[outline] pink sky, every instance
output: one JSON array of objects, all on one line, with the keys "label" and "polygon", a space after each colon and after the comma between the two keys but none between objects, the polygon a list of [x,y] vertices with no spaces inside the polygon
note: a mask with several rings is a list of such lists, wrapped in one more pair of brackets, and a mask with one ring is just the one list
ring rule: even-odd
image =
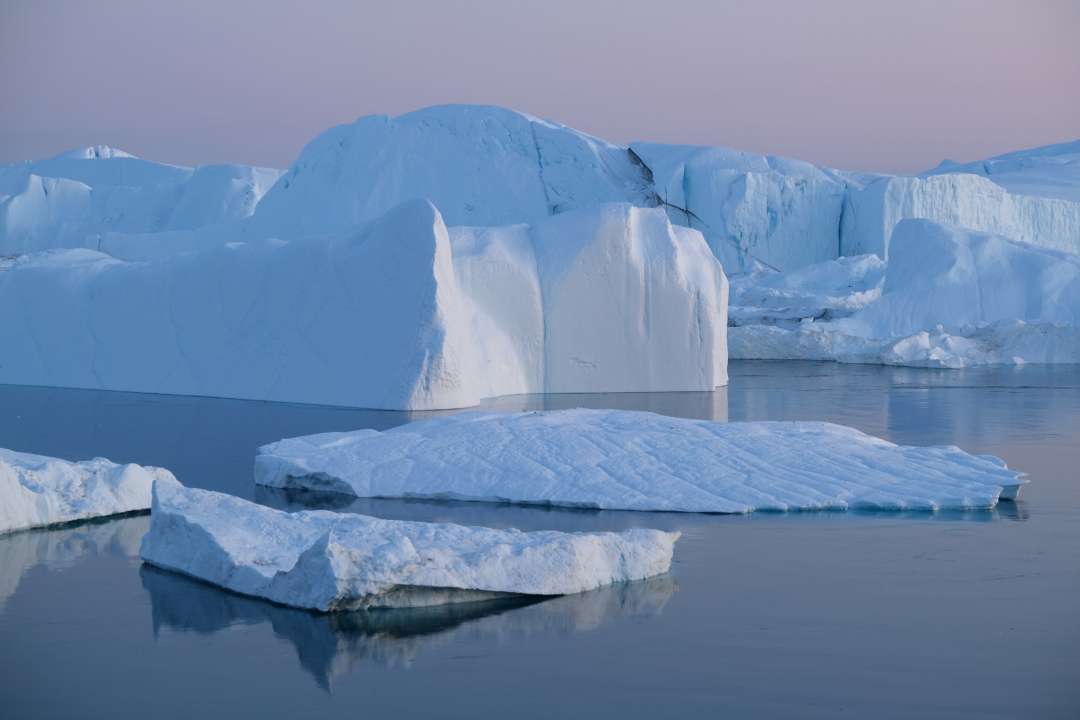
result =
[{"label": "pink sky", "polygon": [[917,172],[947,157],[964,160],[1080,137],[1080,6],[1075,0],[815,0],[778,2],[559,0],[290,2],[233,0],[214,2],[56,2],[52,0],[0,0],[0,63],[5,102],[0,103],[0,163],[43,157],[73,146],[111,144],[148,158],[187,164],[230,161],[286,167],[308,140],[327,127],[370,113],[397,114],[435,103],[468,102],[505,105],[568,124],[616,142],[638,140],[721,145],[792,156],[847,169]]}]

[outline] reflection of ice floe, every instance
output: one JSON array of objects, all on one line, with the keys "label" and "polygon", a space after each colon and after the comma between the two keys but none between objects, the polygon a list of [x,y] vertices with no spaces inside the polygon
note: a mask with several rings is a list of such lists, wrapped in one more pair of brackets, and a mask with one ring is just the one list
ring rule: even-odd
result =
[{"label": "reflection of ice floe", "polygon": [[140,542],[148,527],[150,517],[143,515],[100,521],[93,521],[77,526],[55,529],[35,530],[0,536],[0,607],[15,593],[23,575],[37,565],[45,565],[53,569],[64,569],[87,556],[98,555],[109,555],[123,557],[137,557]]},{"label": "reflection of ice floe", "polygon": [[535,635],[564,634],[590,630],[621,618],[659,614],[678,586],[669,574],[633,583],[620,584],[586,593],[547,599],[524,596],[512,596],[484,601],[415,608],[373,610],[325,615],[289,608],[225,591],[186,577],[144,565],[140,571],[143,586],[150,595],[155,636],[159,638],[162,629],[209,634],[228,630],[231,626],[269,623],[275,635],[294,644],[300,664],[326,690],[335,679],[366,663],[387,666],[409,665],[425,650],[456,641],[481,641],[504,642]]}]

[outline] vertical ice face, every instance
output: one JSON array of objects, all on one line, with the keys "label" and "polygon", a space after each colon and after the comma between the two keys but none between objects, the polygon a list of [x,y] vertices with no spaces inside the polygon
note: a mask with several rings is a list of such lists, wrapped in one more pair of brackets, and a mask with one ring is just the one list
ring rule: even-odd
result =
[{"label": "vertical ice face", "polygon": [[923,178],[909,177],[882,178],[860,189],[849,191],[841,233],[841,252],[845,255],[874,253],[888,260],[894,228],[903,219],[925,219],[1001,235],[1005,237],[1043,247],[1075,253],[1080,252],[1080,202],[1011,193],[989,179],[974,174],[942,174]]},{"label": "vertical ice face", "polygon": [[620,204],[603,206],[598,211],[557,216],[534,228],[534,244],[544,300],[545,392],[603,392],[632,386],[641,391],[709,389],[726,384],[726,330],[727,280],[698,232],[671,227],[663,211]]},{"label": "vertical ice face", "polygon": [[846,183],[835,173],[800,161],[717,148],[636,143],[629,147],[650,170],[655,191],[674,222],[700,230],[728,272],[743,272],[760,263],[785,271],[837,257],[839,250],[839,225]]},{"label": "vertical ice face", "polygon": [[484,397],[537,392],[707,390],[726,383],[726,277],[698,231],[671,227],[663,211],[617,204],[564,213],[529,226],[447,229],[438,210],[430,202],[413,199],[355,231],[330,237],[233,243],[147,261],[123,261],[89,249],[27,255],[6,264],[0,274],[0,344],[6,351],[0,382],[248,398],[389,409],[429,409],[471,406]]}]

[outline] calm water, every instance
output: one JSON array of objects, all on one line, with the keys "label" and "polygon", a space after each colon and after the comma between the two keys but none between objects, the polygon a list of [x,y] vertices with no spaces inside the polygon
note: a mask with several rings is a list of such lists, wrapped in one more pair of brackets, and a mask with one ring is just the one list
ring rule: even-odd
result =
[{"label": "calm water", "polygon": [[932,515],[814,513],[739,517],[543,510],[482,505],[299,497],[254,488],[250,474],[256,445],[295,434],[401,424],[417,415],[211,399],[0,386],[0,446],[74,459],[95,456],[167,466],[186,484],[217,489],[285,508],[316,503],[383,516],[531,528],[592,529],[650,526],[683,530],[671,576],[572,597],[473,604],[423,610],[326,616],[279,608],[142,566],[136,555],[148,516],[0,537],[0,716],[25,717],[356,716],[670,717],[724,714],[733,717],[1078,717],[1080,711],[1080,367],[934,371],[808,363],[733,363],[731,385],[724,392],[511,398],[491,403],[496,408],[621,407],[718,420],[815,419],[844,423],[903,444],[951,444],[998,455],[1032,477],[1021,501],[990,512]]}]

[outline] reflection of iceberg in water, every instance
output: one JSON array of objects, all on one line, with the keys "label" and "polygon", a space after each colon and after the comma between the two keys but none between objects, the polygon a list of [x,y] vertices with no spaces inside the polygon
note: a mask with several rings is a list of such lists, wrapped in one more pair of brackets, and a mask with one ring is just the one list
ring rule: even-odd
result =
[{"label": "reflection of iceberg in water", "polygon": [[162,628],[207,634],[223,631],[234,625],[269,623],[275,635],[294,644],[300,664],[327,691],[335,679],[364,663],[392,666],[408,665],[426,648],[458,640],[507,640],[541,634],[566,634],[593,629],[607,622],[621,618],[659,613],[678,587],[671,576],[661,576],[644,581],[621,584],[581,594],[546,599],[529,596],[513,596],[477,602],[457,603],[430,607],[323,614],[288,608],[230,593],[183,576],[143,565],[140,571],[143,586],[150,595],[155,637]]},{"label": "reflection of iceberg in water", "polygon": [[104,519],[53,529],[36,529],[0,536],[0,609],[16,591],[23,575],[35,566],[43,564],[54,570],[61,570],[90,555],[109,555],[123,557],[137,557],[141,540],[148,528],[149,515]]}]

